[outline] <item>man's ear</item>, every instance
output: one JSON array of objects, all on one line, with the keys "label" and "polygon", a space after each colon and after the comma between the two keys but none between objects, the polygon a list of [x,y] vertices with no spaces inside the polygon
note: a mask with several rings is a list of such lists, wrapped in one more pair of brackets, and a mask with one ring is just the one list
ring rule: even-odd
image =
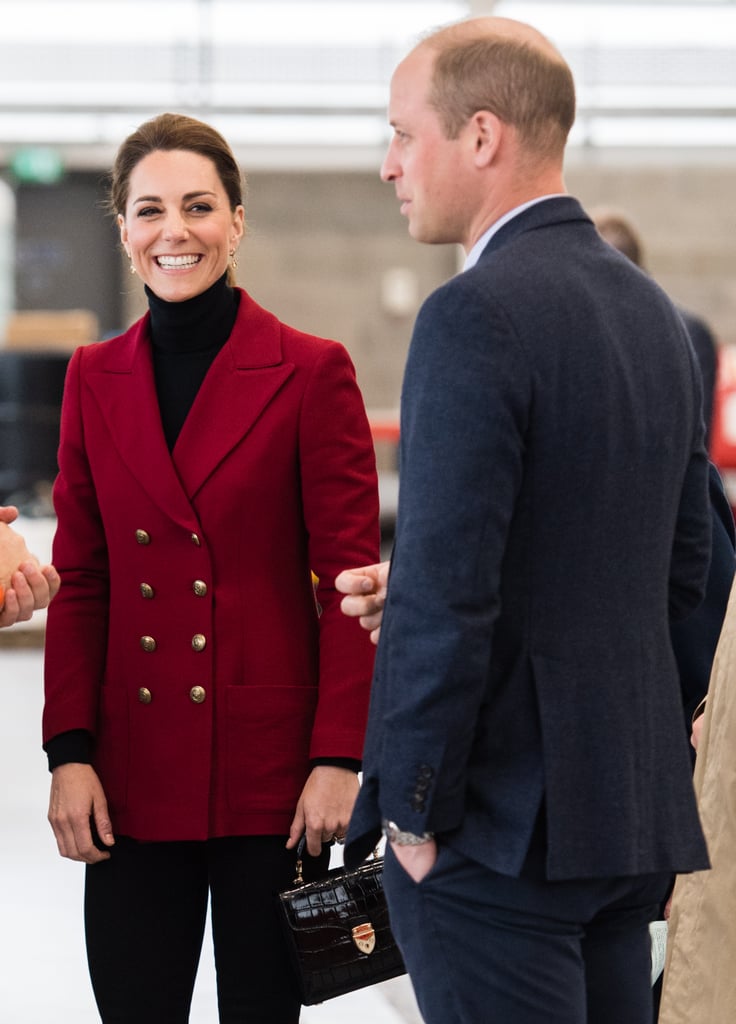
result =
[{"label": "man's ear", "polygon": [[504,128],[503,122],[494,114],[489,111],[482,110],[475,113],[471,118],[469,124],[474,150],[476,166],[480,167],[487,166],[493,162],[499,148]]}]

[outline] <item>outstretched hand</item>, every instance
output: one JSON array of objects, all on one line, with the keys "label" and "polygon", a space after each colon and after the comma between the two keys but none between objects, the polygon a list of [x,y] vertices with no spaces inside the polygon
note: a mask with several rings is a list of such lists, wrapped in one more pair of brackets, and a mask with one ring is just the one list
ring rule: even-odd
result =
[{"label": "outstretched hand", "polygon": [[390,561],[342,571],[335,580],[335,588],[344,595],[341,604],[341,610],[345,615],[358,618],[362,627],[370,632],[371,641],[377,645],[383,614],[383,609],[386,598]]},{"label": "outstretched hand", "polygon": [[61,579],[52,565],[41,566],[38,560],[28,550],[24,538],[9,525],[17,519],[18,511],[14,506],[0,506],[0,586],[4,592],[0,604],[0,628],[11,626],[18,622],[30,619],[34,611],[47,607],[58,591]]}]

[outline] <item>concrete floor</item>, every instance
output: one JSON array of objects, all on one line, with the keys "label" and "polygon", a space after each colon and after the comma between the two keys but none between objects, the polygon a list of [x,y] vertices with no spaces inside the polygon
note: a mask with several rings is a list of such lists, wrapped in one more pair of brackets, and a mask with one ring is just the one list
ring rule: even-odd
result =
[{"label": "concrete floor", "polygon": [[[49,779],[40,745],[40,719],[42,703],[42,654],[39,647],[7,646],[17,626],[0,641],[0,684],[3,700],[0,721],[0,836],[0,1021],[4,1024],[94,1024],[98,1019],[87,972],[82,929],[83,866],[60,858],[46,818]],[[302,1024],[422,1024],[410,986],[406,977],[302,1011]],[[213,954],[207,940],[203,952],[190,1021],[194,1024],[217,1024]]]}]

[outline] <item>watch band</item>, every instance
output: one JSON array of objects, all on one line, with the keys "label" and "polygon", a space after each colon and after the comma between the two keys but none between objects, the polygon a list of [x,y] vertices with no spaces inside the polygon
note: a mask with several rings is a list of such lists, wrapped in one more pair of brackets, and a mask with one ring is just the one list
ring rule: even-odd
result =
[{"label": "watch band", "polygon": [[382,824],[382,828],[383,834],[389,842],[393,843],[399,846],[415,846],[422,845],[430,841],[434,838],[434,833],[426,832],[419,834],[401,830],[396,823],[385,819]]}]

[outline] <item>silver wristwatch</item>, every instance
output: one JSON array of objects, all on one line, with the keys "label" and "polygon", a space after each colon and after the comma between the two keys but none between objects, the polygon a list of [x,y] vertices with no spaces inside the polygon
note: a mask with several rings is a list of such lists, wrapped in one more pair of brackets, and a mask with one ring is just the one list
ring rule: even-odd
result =
[{"label": "silver wristwatch", "polygon": [[429,832],[425,832],[419,835],[411,832],[401,830],[395,822],[384,820],[382,823],[382,831],[388,842],[394,843],[399,846],[415,846],[422,845],[430,841],[434,838],[434,833]]}]

